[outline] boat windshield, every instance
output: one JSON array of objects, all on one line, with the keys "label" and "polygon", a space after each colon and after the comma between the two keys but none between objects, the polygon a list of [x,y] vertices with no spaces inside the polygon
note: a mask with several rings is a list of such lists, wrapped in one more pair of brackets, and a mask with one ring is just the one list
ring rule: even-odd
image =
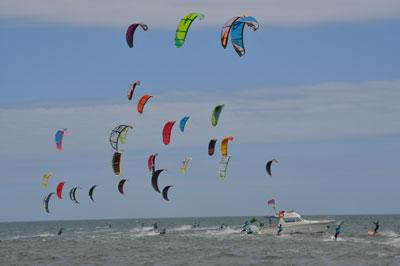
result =
[{"label": "boat windshield", "polygon": [[284,218],[284,222],[286,223],[299,222],[303,220],[299,217],[289,217],[291,218],[287,217],[289,218]]}]

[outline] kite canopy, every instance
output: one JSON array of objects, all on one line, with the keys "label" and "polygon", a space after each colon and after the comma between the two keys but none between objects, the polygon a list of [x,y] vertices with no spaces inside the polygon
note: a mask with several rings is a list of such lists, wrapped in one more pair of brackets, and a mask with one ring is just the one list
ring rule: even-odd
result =
[{"label": "kite canopy", "polygon": [[173,187],[173,185],[169,185],[163,188],[165,189],[162,190],[162,194],[163,198],[167,201],[169,201],[168,194],[169,189],[172,187]]},{"label": "kite canopy", "polygon": [[144,107],[147,102],[147,101],[153,96],[145,94],[147,95],[142,96],[139,101],[137,106],[137,110],[141,115],[143,112]]},{"label": "kite canopy", "polygon": [[186,157],[182,163],[182,165],[180,169],[181,174],[185,174],[187,171],[187,170],[189,163],[192,159],[192,157]]},{"label": "kite canopy", "polygon": [[221,44],[224,49],[227,47],[228,40],[229,36],[232,26],[236,20],[237,22],[237,20],[242,17],[236,16],[234,16],[226,22],[222,28],[221,33]]},{"label": "kite canopy", "polygon": [[65,182],[60,182],[57,186],[56,193],[57,191],[57,197],[60,199],[62,199],[62,193]]},{"label": "kite canopy", "polygon": [[216,142],[217,142],[217,139],[211,139],[208,146],[208,155],[211,156],[214,154]]},{"label": "kite canopy", "polygon": [[215,106],[212,114],[211,121],[212,125],[215,127],[217,126],[219,119],[221,113],[224,106],[225,105],[218,105],[216,106]]},{"label": "kite canopy", "polygon": [[116,176],[120,176],[121,174],[121,163],[122,153],[118,152],[115,152],[113,156],[112,163],[113,171]]},{"label": "kite canopy", "polygon": [[244,46],[243,37],[244,26],[247,25],[252,31],[256,31],[258,29],[259,25],[257,21],[254,17],[250,16],[243,16],[245,17],[241,17],[235,21],[234,21],[232,26],[231,27],[231,41],[233,46],[235,50],[239,56],[243,56],[245,54],[245,50]]},{"label": "kite canopy", "polygon": [[127,180],[128,179],[122,179],[118,184],[118,191],[122,194],[124,194],[124,185]]},{"label": "kite canopy", "polygon": [[153,189],[157,192],[160,193],[160,191],[158,185],[158,178],[161,172],[162,172],[166,169],[159,169],[155,171],[154,171],[152,175],[152,181],[151,179]]},{"label": "kite canopy", "polygon": [[63,146],[63,141],[64,135],[66,131],[66,129],[62,129],[64,130],[58,130],[55,135],[56,150],[58,151],[62,151],[63,147],[62,144]]},{"label": "kite canopy", "polygon": [[155,160],[158,154],[157,153],[155,154],[151,154],[148,159],[148,168],[150,172],[154,172],[155,170]]},{"label": "kite canopy", "polygon": [[42,187],[44,188],[48,188],[48,185],[50,177],[54,176],[53,175],[53,173],[49,171],[50,172],[48,172],[42,176]]},{"label": "kite canopy", "polygon": [[175,121],[168,121],[164,126],[162,134],[163,138],[163,142],[166,146],[167,145],[170,143],[171,133],[173,127],[175,123]]},{"label": "kite canopy", "polygon": [[221,155],[225,157],[226,156],[228,155],[228,142],[233,140],[234,139],[233,136],[228,136],[224,138],[221,143]]},{"label": "kite canopy", "polygon": [[223,156],[221,159],[219,169],[219,176],[221,180],[224,180],[227,174],[227,169],[229,161],[231,157],[232,156]]},{"label": "kite canopy", "polygon": [[278,163],[278,161],[274,159],[269,161],[266,163],[266,170],[268,174],[268,175],[272,176],[271,168],[272,164],[272,163],[276,162],[274,163]]},{"label": "kite canopy", "polygon": [[190,117],[191,116],[187,116],[183,117],[180,121],[179,125],[181,132],[184,132],[185,126],[187,122]]},{"label": "kite canopy", "polygon": [[94,190],[97,186],[98,185],[93,185],[89,190],[89,196],[92,202],[94,202],[93,195]]},{"label": "kite canopy", "polygon": [[50,199],[52,196],[53,195],[56,193],[52,192],[50,193],[44,198],[43,202],[45,210],[47,213],[51,213],[49,211],[49,203]]},{"label": "kite canopy", "polygon": [[78,204],[79,204],[79,203],[76,198],[76,192],[79,187],[73,187],[69,192],[69,196],[71,200]]},{"label": "kite canopy", "polygon": [[128,125],[120,125],[116,127],[111,131],[111,132],[109,140],[111,147],[116,151],[120,150],[119,149],[119,143],[124,144],[126,140],[127,134],[129,130],[129,129],[133,129],[133,127]]},{"label": "kite canopy", "polygon": [[126,40],[129,47],[132,48],[133,46],[133,40],[134,34],[138,26],[139,26],[145,31],[149,30],[148,29],[148,26],[146,24],[142,23],[134,23],[129,26],[126,33]]},{"label": "kite canopy", "polygon": [[128,96],[127,94],[128,100],[132,100],[133,94],[137,85],[138,87],[141,84],[139,80],[135,81],[135,82],[130,84],[128,88]]},{"label": "kite canopy", "polygon": [[187,36],[188,31],[193,21],[197,18],[200,20],[204,19],[204,14],[194,12],[190,12],[186,16],[182,18],[178,25],[176,32],[175,39],[175,45],[177,48],[181,47],[184,43]]}]

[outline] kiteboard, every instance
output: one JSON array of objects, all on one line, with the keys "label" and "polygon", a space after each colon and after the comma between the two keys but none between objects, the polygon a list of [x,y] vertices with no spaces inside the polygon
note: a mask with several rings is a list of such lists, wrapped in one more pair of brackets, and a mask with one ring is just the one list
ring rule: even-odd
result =
[{"label": "kiteboard", "polygon": [[376,233],[376,232],[372,230],[368,230],[368,235],[371,236],[378,236],[379,234],[380,233]]}]

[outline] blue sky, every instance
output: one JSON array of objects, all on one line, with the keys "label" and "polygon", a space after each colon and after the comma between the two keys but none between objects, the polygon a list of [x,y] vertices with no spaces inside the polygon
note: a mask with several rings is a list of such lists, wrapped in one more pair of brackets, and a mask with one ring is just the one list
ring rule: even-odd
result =
[{"label": "blue sky", "polygon": [[[258,10],[268,7],[284,14],[294,12],[287,0],[279,8],[274,1],[261,2],[251,1],[242,9],[252,11],[262,24],[257,32],[245,31],[246,56],[239,58],[229,44],[225,51],[220,47],[219,38],[220,26],[230,17],[218,17],[211,2],[198,6],[194,2],[184,5],[178,1],[171,3],[171,15],[155,17],[143,2],[132,1],[143,8],[140,20],[147,22],[143,14],[149,14],[149,31],[135,33],[135,48],[129,49],[124,40],[126,27],[135,17],[123,13],[120,18],[111,12],[100,19],[96,12],[89,12],[90,1],[75,2],[75,8],[81,7],[78,16],[66,9],[65,13],[55,16],[58,7],[39,1],[36,8],[24,9],[21,1],[10,2],[0,13],[0,56],[1,60],[0,85],[2,95],[0,102],[1,143],[0,202],[1,220],[27,220],[178,216],[262,215],[270,212],[264,203],[273,196],[281,209],[295,209],[305,214],[374,213],[400,213],[398,192],[400,123],[398,119],[400,94],[400,63],[398,49],[400,45],[400,10],[395,2],[368,0],[362,10],[356,8],[358,1],[349,1],[349,17],[333,12],[327,12],[331,4],[304,0],[305,7],[295,6],[303,16],[294,17],[264,14]],[[126,186],[127,194],[121,197],[115,188],[119,178],[113,176],[111,168],[112,151],[108,142],[109,131],[120,123],[134,124],[134,128],[125,147],[123,173],[129,180]],[[213,137],[220,139],[228,134],[236,137],[229,147],[232,156],[227,181],[221,182],[217,177],[219,154],[209,158],[206,152],[208,140]],[[147,155],[158,151],[160,167],[168,168],[168,172],[160,178],[160,187],[173,183],[170,202],[165,202],[152,190],[146,166]],[[66,189],[78,184],[84,188],[79,196],[83,204],[76,206],[68,199],[51,201],[52,215],[44,213],[41,202],[44,195],[54,189],[58,181],[66,181]],[[184,46],[178,50],[174,45],[174,25],[185,13],[198,7],[207,15],[204,21],[194,23]],[[163,146],[161,139],[162,125],[169,120],[178,120],[188,113],[191,117],[184,134],[175,129],[170,146]],[[141,116],[135,111],[136,107],[126,100],[126,90],[129,83],[138,79],[143,82],[135,93],[136,99],[146,93],[153,95]],[[55,152],[53,138],[56,129],[69,128],[65,141],[65,150],[61,153]],[[212,129],[209,119],[213,105],[225,103],[219,127]],[[42,174],[51,169],[57,175],[47,191],[40,187]],[[180,162],[188,155],[194,158],[186,176],[179,175]],[[265,175],[265,162],[273,158],[279,159],[272,178]],[[98,184],[95,204],[90,203],[86,193],[91,184]],[[319,16],[309,13],[307,4],[321,11]],[[228,13],[224,0],[214,7]],[[101,8],[117,8],[106,3],[101,2]],[[133,5],[120,1],[116,6]],[[239,10],[240,5],[235,1],[233,6]],[[80,13],[87,15],[84,20],[79,17]]]}]

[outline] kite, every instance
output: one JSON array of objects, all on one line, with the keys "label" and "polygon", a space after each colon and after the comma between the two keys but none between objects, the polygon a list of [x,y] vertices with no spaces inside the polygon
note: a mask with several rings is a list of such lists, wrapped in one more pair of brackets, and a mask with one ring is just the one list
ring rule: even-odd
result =
[{"label": "kite", "polygon": [[228,164],[231,157],[232,156],[223,156],[221,159],[219,169],[219,176],[221,180],[224,180],[225,178],[226,177]]},{"label": "kite", "polygon": [[208,155],[211,156],[214,154],[216,142],[217,142],[217,139],[211,139],[209,143],[208,150]]},{"label": "kite", "polygon": [[221,35],[221,44],[224,49],[227,47],[228,40],[231,29],[235,21],[236,21],[241,17],[237,16],[234,16],[236,17],[233,17],[225,23],[223,27],[222,26]]},{"label": "kite", "polygon": [[160,191],[158,185],[158,178],[161,172],[165,170],[166,169],[159,169],[155,171],[154,171],[152,175],[152,181],[151,179],[153,189],[157,192],[160,193]]},{"label": "kite", "polygon": [[245,25],[249,26],[252,31],[256,31],[258,29],[259,25],[257,21],[254,17],[250,16],[245,16],[234,21],[232,26],[231,27],[231,41],[233,46],[235,50],[239,56],[243,56],[245,53],[245,51],[243,39],[243,35],[244,27]]},{"label": "kite", "polygon": [[49,171],[50,172],[48,172],[42,176],[42,187],[44,188],[48,188],[48,185],[50,177],[54,176],[53,175],[53,173]]},{"label": "kite", "polygon": [[76,198],[76,192],[79,187],[76,187],[72,188],[69,192],[69,196],[71,200],[78,204],[79,204],[79,203]]},{"label": "kite", "polygon": [[120,176],[121,174],[121,163],[122,153],[118,152],[115,152],[112,159],[112,165],[113,171],[116,176]]},{"label": "kite", "polygon": [[65,128],[61,130],[58,130],[55,135],[56,150],[58,151],[62,151],[63,148],[62,147],[63,143],[64,135],[67,129]]},{"label": "kite", "polygon": [[132,100],[133,94],[137,85],[138,87],[141,84],[139,80],[138,80],[134,82],[129,85],[128,90],[128,96],[127,94],[128,100]]},{"label": "kite", "polygon": [[137,110],[141,115],[143,112],[144,107],[147,102],[147,101],[153,96],[145,94],[147,95],[142,96],[139,101],[137,106]]},{"label": "kite", "polygon": [[43,202],[45,210],[47,213],[51,213],[49,211],[48,204],[49,206],[49,201],[52,196],[53,195],[56,193],[52,192],[50,193],[44,198]]},{"label": "kite", "polygon": [[111,147],[116,151],[120,150],[119,149],[118,145],[120,144],[118,143],[124,144],[126,140],[127,132],[128,134],[129,129],[133,129],[133,127],[128,125],[120,125],[116,127],[111,131],[111,132],[109,140]]},{"label": "kite", "polygon": [[182,18],[178,25],[176,32],[175,39],[175,45],[177,48],[181,47],[184,43],[187,36],[188,31],[193,21],[197,18],[200,20],[204,19],[205,16],[201,13],[191,12],[186,15],[186,16]]},{"label": "kite", "polygon": [[157,153],[155,154],[151,154],[148,159],[148,168],[150,172],[154,172],[155,170],[155,160],[158,154]]},{"label": "kite", "polygon": [[187,116],[183,117],[180,121],[179,125],[181,132],[184,132],[185,126],[187,122],[190,117],[191,116]]},{"label": "kite", "polygon": [[219,119],[221,113],[224,106],[225,105],[218,105],[216,106],[215,106],[212,114],[211,121],[212,125],[215,127],[217,126]]},{"label": "kite", "polygon": [[94,202],[93,195],[94,190],[97,186],[98,185],[93,185],[89,190],[89,196],[92,201],[93,202]]},{"label": "kite", "polygon": [[278,161],[274,159],[269,161],[266,163],[266,170],[268,174],[268,175],[272,176],[271,168],[272,164],[272,163],[276,162],[274,163],[278,163]]},{"label": "kite", "polygon": [[171,185],[166,186],[162,191],[162,194],[163,198],[167,201],[169,201],[168,196],[168,192],[171,187],[174,187]]},{"label": "kite", "polygon": [[228,141],[232,141],[234,138],[232,136],[228,136],[224,138],[221,142],[221,155],[224,157],[228,155]]},{"label": "kite", "polygon": [[173,127],[175,123],[175,121],[168,121],[164,126],[162,134],[163,139],[163,143],[166,145],[168,145],[170,142],[171,132]]},{"label": "kite", "polygon": [[126,40],[129,47],[132,48],[133,46],[133,40],[134,34],[136,30],[136,29],[139,25],[144,31],[147,31],[148,30],[148,26],[146,24],[142,23],[134,23],[136,24],[131,24],[128,28],[126,34]]},{"label": "kite", "polygon": [[57,191],[57,197],[60,199],[62,199],[62,193],[65,182],[60,182],[57,186],[56,193]]},{"label": "kite", "polygon": [[124,185],[127,180],[128,179],[122,179],[118,184],[118,191],[122,194],[124,194]]},{"label": "kite", "polygon": [[188,165],[189,163],[192,159],[192,157],[186,157],[182,163],[182,167],[181,165],[180,170],[181,174],[185,174],[187,171]]}]

